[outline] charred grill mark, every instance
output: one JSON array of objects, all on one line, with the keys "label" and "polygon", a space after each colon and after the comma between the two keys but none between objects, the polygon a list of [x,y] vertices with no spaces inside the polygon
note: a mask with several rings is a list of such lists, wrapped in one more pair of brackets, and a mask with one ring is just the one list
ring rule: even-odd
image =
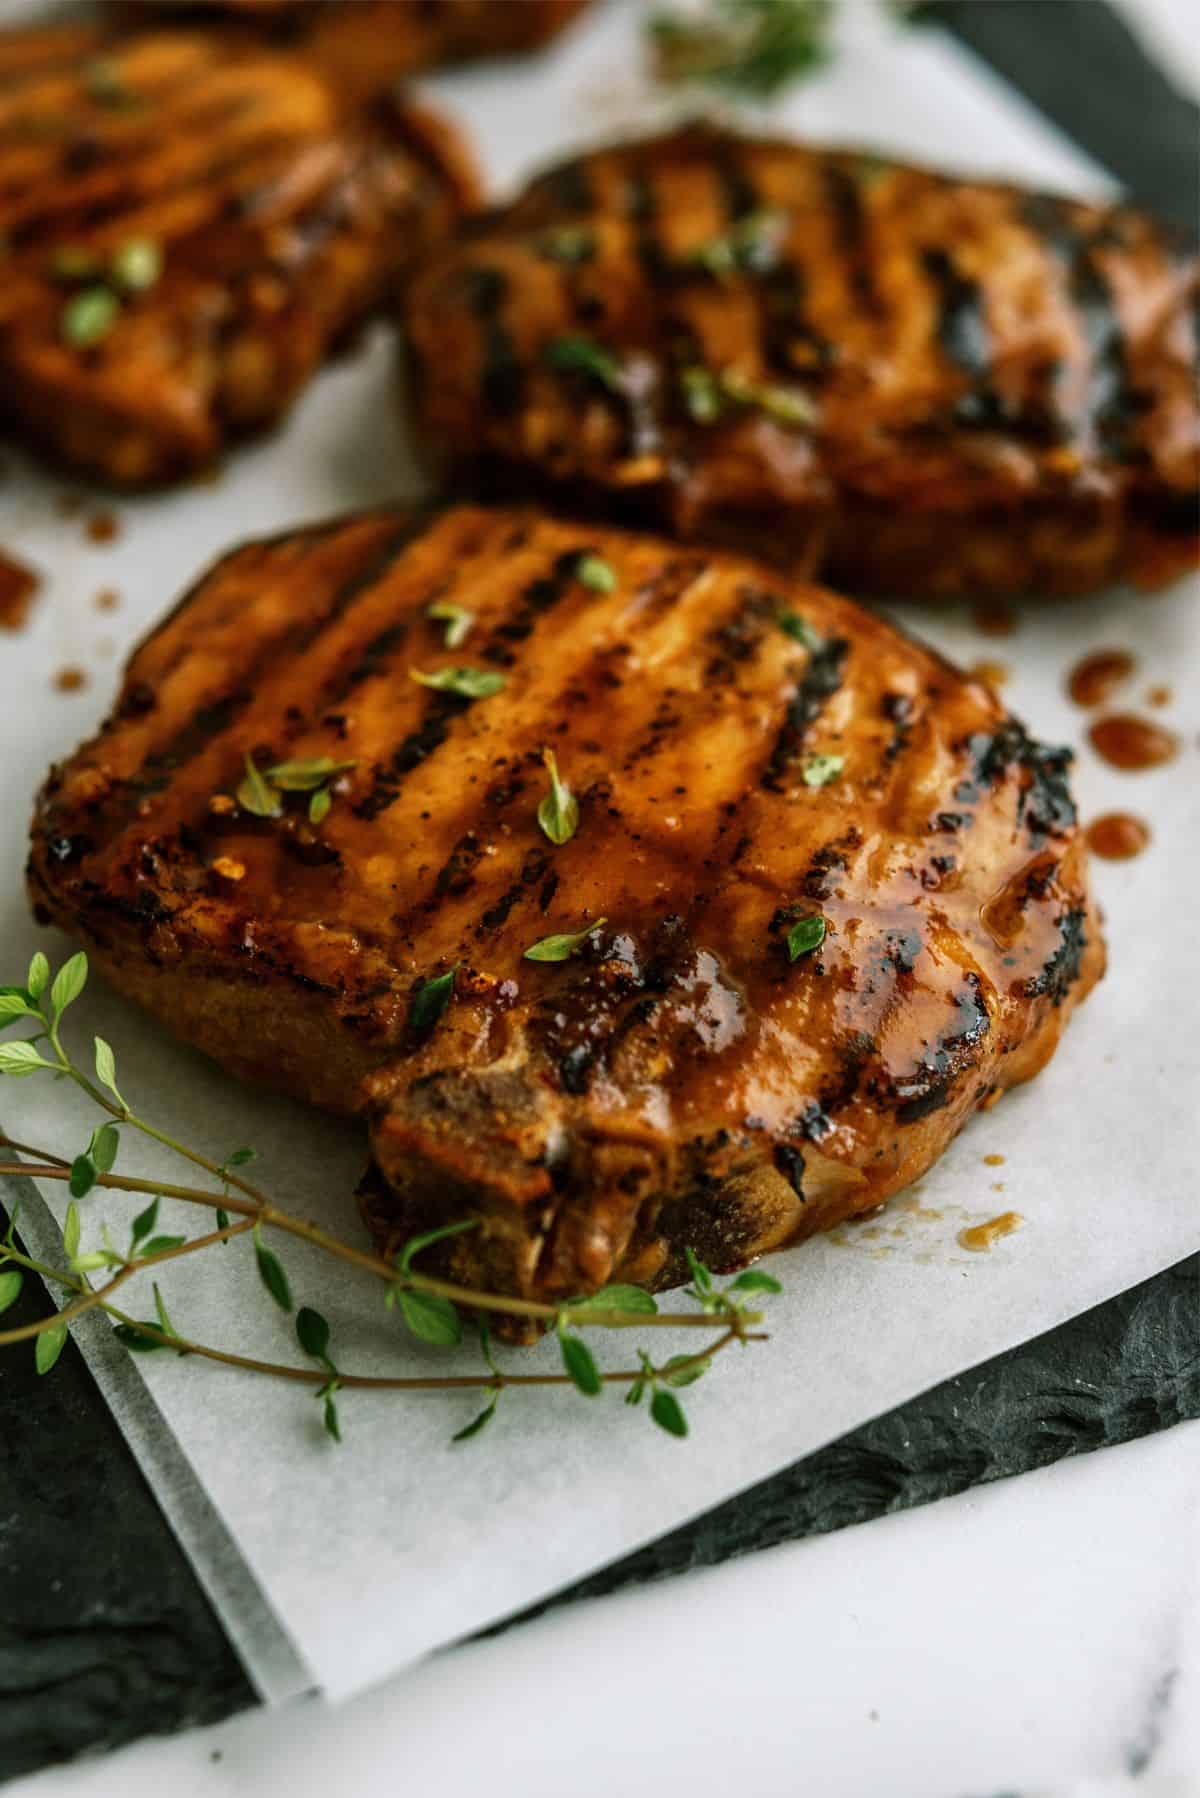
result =
[{"label": "charred grill mark", "polygon": [[1094,259],[1084,247],[1075,258],[1070,277],[1071,297],[1079,315],[1090,362],[1083,421],[1085,430],[1115,457],[1126,458],[1135,452],[1133,429],[1142,410],[1142,400],[1130,381],[1124,338],[1114,306],[1110,285]]},{"label": "charred grill mark", "polygon": [[759,193],[730,141],[722,140],[713,157],[714,175],[721,191],[725,215],[730,224],[736,224],[753,214],[759,208]]},{"label": "charred grill mark", "polygon": [[972,765],[971,775],[957,786],[954,797],[963,804],[978,804],[983,789],[994,787],[1015,763],[1028,777],[1022,784],[1017,801],[1017,822],[1026,824],[1034,847],[1039,847],[1047,837],[1065,835],[1076,823],[1076,812],[1066,777],[1075,757],[1069,748],[1045,746],[1030,738],[1022,723],[1010,718],[995,734],[975,733],[963,745]]},{"label": "charred grill mark", "polygon": [[777,1143],[773,1150],[773,1160],[775,1168],[787,1181],[798,1198],[804,1202],[806,1196],[803,1189],[803,1179],[805,1168],[805,1159],[802,1151],[786,1143]]},{"label": "charred grill mark", "polygon": [[511,416],[520,407],[524,392],[524,374],[512,337],[501,319],[509,289],[508,279],[501,271],[483,266],[475,266],[466,271],[468,305],[480,326],[482,337],[481,371],[481,395],[485,409],[501,417]]},{"label": "charred grill mark", "polygon": [[819,378],[829,370],[836,357],[835,347],[806,318],[807,283],[804,270],[792,262],[781,262],[764,272],[758,283],[761,337],[765,362],[774,371],[793,378],[799,373],[810,379]]},{"label": "charred grill mark", "polygon": [[468,892],[475,883],[475,872],[484,853],[484,848],[474,831],[468,830],[455,843],[447,860],[436,877],[433,896],[425,908],[429,911],[436,910],[441,901],[448,897],[458,897]]},{"label": "charred grill mark", "polygon": [[994,430],[1018,428],[1020,422],[988,378],[992,364],[992,342],[979,283],[963,275],[950,254],[940,248],[927,248],[921,252],[921,266],[938,293],[937,339],[948,360],[967,377],[969,385],[953,405],[953,422],[964,427]]},{"label": "charred grill mark", "polygon": [[383,671],[392,652],[403,643],[407,634],[407,623],[402,621],[385,628],[369,641],[353,665],[342,674],[326,683],[323,700],[324,706],[339,705],[356,686],[378,675]]},{"label": "charred grill mark", "polygon": [[826,702],[841,686],[850,645],[845,638],[831,638],[825,640],[811,655],[805,672],[790,701],[785,719],[760,780],[760,785],[769,792],[783,791],[788,768],[802,747],[807,730],[820,714]]},{"label": "charred grill mark", "polygon": [[884,695],[881,707],[883,714],[893,725],[893,734],[884,752],[885,762],[894,762],[908,746],[911,740],[915,711],[915,706],[909,695],[896,692],[890,692]]},{"label": "charred grill mark", "polygon": [[434,693],[431,697],[426,716],[418,728],[406,736],[385,765],[377,768],[370,789],[352,808],[356,816],[368,821],[376,818],[396,801],[407,774],[419,766],[445,742],[455,718],[469,707],[472,701],[451,693]]},{"label": "charred grill mark", "polygon": [[1088,941],[1085,930],[1086,914],[1081,908],[1072,908],[1058,918],[1060,938],[1058,947],[1037,975],[1021,983],[1022,996],[1029,998],[1048,996],[1056,1008],[1062,1004],[1079,975],[1084,951]]},{"label": "charred grill mark", "polygon": [[510,616],[497,625],[482,645],[479,652],[481,659],[510,667],[517,660],[511,645],[520,644],[531,636],[539,619],[555,607],[575,583],[580,557],[587,553],[586,546],[557,555],[548,574],[536,578],[521,590],[516,607]]},{"label": "charred grill mark", "polygon": [[635,252],[641,268],[649,283],[658,284],[670,279],[671,265],[656,229],[658,215],[656,194],[651,180],[642,170],[634,168],[627,173],[624,186],[624,211],[634,227]]},{"label": "charred grill mark", "polygon": [[991,1019],[982,997],[982,984],[977,973],[968,970],[964,975],[964,983],[954,998],[957,1014],[954,1025],[939,1036],[933,1050],[920,1061],[913,1073],[891,1081],[889,1097],[895,1105],[898,1124],[911,1124],[942,1108],[949,1100],[951,1083],[976,1062],[979,1047],[990,1030]]},{"label": "charred grill mark", "polygon": [[536,848],[527,853],[518,878],[482,916],[475,927],[474,935],[480,938],[501,928],[516,905],[530,894],[546,872],[549,865],[549,856]]},{"label": "charred grill mark", "polygon": [[[1092,252],[1112,239],[1105,225],[1088,236],[1073,219],[1067,202],[1045,194],[1028,197],[1021,210],[1022,221],[1066,268],[1070,295],[1077,313],[1089,363],[1085,398],[1076,429],[1118,458],[1135,453],[1132,431],[1142,409],[1142,399],[1131,383],[1123,334],[1115,310],[1110,286]],[[1056,388],[1061,386],[1061,370],[1050,371]]]},{"label": "charred grill mark", "polygon": [[829,161],[823,166],[822,179],[833,222],[835,244],[844,260],[852,293],[865,312],[876,316],[882,312],[881,298],[875,284],[870,263],[870,249],[860,183],[856,176],[835,162]]},{"label": "charred grill mark", "polygon": [[591,213],[595,207],[595,200],[588,177],[587,162],[581,158],[571,160],[548,172],[544,180],[555,206],[569,212]]},{"label": "charred grill mark", "polygon": [[854,828],[844,836],[825,845],[815,853],[801,882],[801,890],[806,898],[821,900],[831,897],[836,887],[838,877],[847,871],[849,853],[861,846],[861,833]]}]

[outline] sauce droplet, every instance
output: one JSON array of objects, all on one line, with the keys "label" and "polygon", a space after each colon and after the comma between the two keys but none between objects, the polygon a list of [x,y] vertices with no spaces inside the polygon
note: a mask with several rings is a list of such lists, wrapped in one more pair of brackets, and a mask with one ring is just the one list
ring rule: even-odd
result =
[{"label": "sauce droplet", "polygon": [[972,617],[975,628],[983,635],[995,637],[1011,636],[1017,631],[1017,617],[1010,603],[1003,599],[990,598],[979,601],[974,608]]},{"label": "sauce droplet", "polygon": [[999,1166],[1004,1164],[1006,1159],[1004,1155],[1000,1153],[991,1153],[983,1156],[984,1164],[988,1166]]},{"label": "sauce droplet", "polygon": [[1086,829],[1086,839],[1091,850],[1103,859],[1116,860],[1132,859],[1141,853],[1150,842],[1151,834],[1149,827],[1142,819],[1130,814],[1117,812],[1103,815],[1094,820]]},{"label": "sauce droplet", "polygon": [[92,543],[103,544],[113,541],[119,534],[119,522],[115,515],[110,512],[100,512],[92,515],[86,522],[86,536]]},{"label": "sauce droplet", "polygon": [[1167,685],[1155,685],[1149,689],[1146,696],[1148,704],[1156,708],[1166,707],[1171,704],[1173,697],[1172,689]]},{"label": "sauce droplet", "polygon": [[980,660],[973,664],[969,671],[970,676],[994,689],[1002,688],[1011,677],[1011,669],[1005,662],[993,660]]},{"label": "sauce droplet", "polygon": [[1179,741],[1175,734],[1161,726],[1132,714],[1112,714],[1099,720],[1090,727],[1089,736],[1093,746],[1099,755],[1113,766],[1130,771],[1144,770],[1171,761],[1178,753]]},{"label": "sauce droplet", "polygon": [[1084,657],[1072,670],[1068,678],[1067,687],[1070,698],[1081,707],[1090,707],[1106,701],[1115,690],[1132,676],[1136,667],[1136,659],[1129,651],[1116,649],[1100,649]]},{"label": "sauce droplet", "polygon": [[12,631],[20,630],[26,621],[30,606],[41,584],[41,579],[32,569],[0,550],[0,628]]},{"label": "sauce droplet", "polygon": [[120,603],[120,596],[117,590],[110,588],[104,588],[96,593],[94,603],[97,610],[104,611],[116,610]]},{"label": "sauce droplet", "polygon": [[957,1240],[962,1247],[972,1252],[988,1252],[997,1240],[1014,1232],[1024,1221],[1021,1215],[1012,1211],[1007,1211],[983,1223],[966,1228],[959,1232]]},{"label": "sauce droplet", "polygon": [[63,693],[78,691],[84,688],[87,683],[87,676],[83,670],[75,666],[65,666],[56,673],[53,680],[54,688]]}]

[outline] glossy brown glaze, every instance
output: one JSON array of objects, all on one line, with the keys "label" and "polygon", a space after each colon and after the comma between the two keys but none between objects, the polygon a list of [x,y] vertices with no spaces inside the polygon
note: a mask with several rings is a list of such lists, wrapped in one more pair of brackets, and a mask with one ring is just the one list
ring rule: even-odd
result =
[{"label": "glossy brown glaze", "polygon": [[[177,478],[209,463],[226,441],[276,420],[330,350],[390,292],[399,273],[451,222],[473,188],[441,124],[390,99],[353,106],[313,62],[207,33],[148,32],[111,41],[79,27],[0,33],[0,411],[11,426],[62,461],[125,486]],[[82,346],[69,336],[67,308],[80,292],[112,284],[112,258],[130,243],[147,242],[161,255],[161,273],[143,290],[127,295],[99,340]]]},{"label": "glossy brown glaze", "polygon": [[[390,1244],[440,1218],[483,1211],[489,1231],[454,1239],[445,1264],[508,1290],[566,1293],[621,1277],[666,1286],[686,1277],[685,1244],[723,1268],[878,1203],[929,1166],[975,1108],[1039,1070],[1104,960],[1067,782],[1069,752],[1037,746],[985,688],[855,605],[745,559],[520,511],[462,507],[421,524],[396,513],[372,514],[240,549],[218,565],[135,654],[109,726],[50,777],[38,803],[29,881],[37,910],[78,936],[130,994],[235,1072],[369,1118],[379,1170],[363,1198],[379,1239]],[[258,765],[323,756],[350,763],[319,826],[295,793],[278,820],[249,816],[235,798],[247,753]],[[556,848],[537,825],[547,745],[580,804],[578,833]],[[411,672],[465,664],[504,676],[503,690],[473,702],[417,684]],[[454,997],[433,1031],[414,1033],[410,1008],[422,982],[455,968]],[[531,943],[605,920],[574,957],[551,965],[523,959]],[[467,640],[451,651],[425,609],[438,600],[474,614]],[[821,915],[826,940],[793,962],[787,938],[796,921]],[[576,577],[583,552],[603,558],[616,584],[599,593]],[[827,785],[805,780],[815,755],[844,758]],[[802,620],[811,648],[779,626],[783,612]]]},{"label": "glossy brown glaze", "polygon": [[554,36],[589,0],[118,0],[112,9],[118,18],[141,30],[154,12],[190,25],[238,23],[290,46],[296,46],[360,91],[380,91],[398,78],[444,64],[532,49]]},{"label": "glossy brown glaze", "polygon": [[1129,651],[1121,649],[1101,649],[1085,655],[1072,669],[1067,680],[1067,690],[1072,701],[1081,707],[1088,708],[1106,702],[1117,689],[1131,678],[1137,667],[1136,657]]},{"label": "glossy brown glaze", "polygon": [[1087,827],[1086,834],[1088,845],[1093,854],[1107,860],[1126,860],[1135,858],[1147,847],[1151,839],[1150,827],[1140,818],[1131,814],[1119,812],[1101,815]]},{"label": "glossy brown glaze", "polygon": [[[491,480],[538,481],[624,515],[665,519],[678,534],[733,540],[861,590],[922,594],[1085,591],[1122,574],[1159,584],[1196,563],[1200,421],[1194,389],[1196,262],[1139,213],[954,179],[868,156],[696,128],[600,152],[552,170],[435,261],[410,290],[405,312],[420,415],[432,445],[461,471]],[[580,338],[603,358],[580,366]]]},{"label": "glossy brown glaze", "polygon": [[1024,1220],[1020,1214],[1013,1211],[1007,1211],[978,1225],[965,1228],[959,1232],[957,1240],[962,1247],[973,1252],[988,1252],[997,1241],[1017,1230]]},{"label": "glossy brown glaze", "polygon": [[23,627],[34,599],[41,585],[41,578],[33,569],[5,551],[0,551],[0,630],[17,631]]},{"label": "glossy brown glaze", "polygon": [[1179,750],[1179,740],[1176,734],[1162,726],[1133,714],[1122,713],[1108,715],[1096,721],[1089,729],[1089,740],[1098,754],[1113,766],[1128,771],[1144,771],[1174,760]]}]

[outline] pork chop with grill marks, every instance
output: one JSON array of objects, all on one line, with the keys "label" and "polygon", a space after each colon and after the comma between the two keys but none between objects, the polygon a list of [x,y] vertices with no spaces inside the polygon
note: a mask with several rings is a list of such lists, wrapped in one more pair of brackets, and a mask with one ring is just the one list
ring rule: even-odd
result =
[{"label": "pork chop with grill marks", "polygon": [[474,179],[450,133],[436,118],[388,96],[361,105],[339,90],[312,61],[208,33],[148,32],[115,41],[85,27],[0,33],[0,413],[11,428],[67,464],[121,485],[138,486],[185,476],[211,462],[227,441],[276,421],[321,362],[393,291],[397,278],[474,197]]},{"label": "pork chop with grill marks", "polygon": [[459,61],[529,51],[552,39],[589,0],[152,0],[119,0],[112,8],[118,19],[141,29],[153,12],[193,24],[237,24],[284,43],[297,45],[360,89],[376,91],[401,76]]},{"label": "pork chop with grill marks", "polygon": [[1200,424],[1196,388],[1200,264],[1143,214],[933,173],[869,156],[695,128],[585,156],[552,170],[445,250],[407,293],[407,337],[420,420],[434,453],[464,476],[529,494],[530,484],[617,517],[664,522],[681,535],[742,543],[858,591],[946,595],[1020,591],[1083,592],[1122,577],[1155,586],[1196,565],[1200,511]]},{"label": "pork chop with grill marks", "polygon": [[[28,878],[37,914],[76,935],[123,990],[235,1073],[368,1120],[375,1163],[363,1200],[376,1239],[390,1251],[412,1232],[465,1215],[483,1224],[439,1248],[454,1277],[522,1295],[569,1295],[617,1277],[663,1287],[685,1278],[685,1247],[723,1269],[872,1207],[925,1171],[974,1110],[1039,1071],[1104,962],[1062,750],[1040,747],[985,687],[851,603],[743,558],[514,510],[459,507],[425,518],[377,512],[241,548],[221,561],[133,655],[115,711],[98,736],[52,773],[38,801]],[[549,747],[578,805],[578,829],[558,843],[538,823]],[[293,770],[272,817],[246,784],[246,757],[259,772]],[[329,809],[295,787],[296,765],[328,770]],[[528,960],[530,947],[556,935],[576,939],[563,960]],[[468,667],[445,688],[412,678]]]}]

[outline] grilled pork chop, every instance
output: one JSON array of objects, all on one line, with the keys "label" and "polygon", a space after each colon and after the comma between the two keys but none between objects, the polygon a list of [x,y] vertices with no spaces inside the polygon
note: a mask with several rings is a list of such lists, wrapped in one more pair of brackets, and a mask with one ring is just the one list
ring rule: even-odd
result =
[{"label": "grilled pork chop", "polygon": [[112,41],[84,27],[0,34],[0,413],[36,445],[84,472],[130,487],[184,476],[212,461],[227,440],[275,421],[328,353],[385,299],[397,276],[474,196],[473,178],[441,123],[388,97],[360,107],[343,97],[312,62],[204,33],[159,32]]},{"label": "grilled pork chop", "polygon": [[119,17],[142,29],[148,12],[157,11],[193,23],[236,22],[302,47],[325,67],[333,67],[365,89],[378,89],[401,76],[448,63],[533,49],[552,38],[589,0],[154,0],[121,0],[113,9]]},{"label": "grilled pork chop", "polygon": [[[873,1206],[926,1170],[974,1110],[1040,1070],[1104,961],[1067,779],[1068,751],[1038,746],[986,688],[853,604],[743,558],[514,510],[459,507],[428,518],[377,512],[250,545],[225,556],[134,654],[115,711],[98,736],[52,773],[37,803],[29,877],[35,911],[84,941],[97,964],[172,1029],[234,1072],[368,1120],[376,1167],[363,1197],[376,1238],[390,1250],[412,1231],[467,1214],[485,1226],[443,1245],[444,1267],[505,1292],[561,1296],[620,1278],[666,1287],[684,1277],[685,1246],[723,1269]],[[539,823],[548,748],[579,809],[575,834]]]},{"label": "grilled pork chop", "polygon": [[443,251],[406,295],[406,325],[420,416],[433,449],[460,472],[526,492],[531,483],[620,516],[663,521],[679,534],[766,547],[797,570],[817,569],[853,590],[934,595],[1027,590],[1082,592],[1122,576],[1157,585],[1195,564],[1200,523],[1200,419],[1196,393],[1198,264],[1142,214],[940,175],[862,155],[696,128],[597,153],[557,167]]}]

